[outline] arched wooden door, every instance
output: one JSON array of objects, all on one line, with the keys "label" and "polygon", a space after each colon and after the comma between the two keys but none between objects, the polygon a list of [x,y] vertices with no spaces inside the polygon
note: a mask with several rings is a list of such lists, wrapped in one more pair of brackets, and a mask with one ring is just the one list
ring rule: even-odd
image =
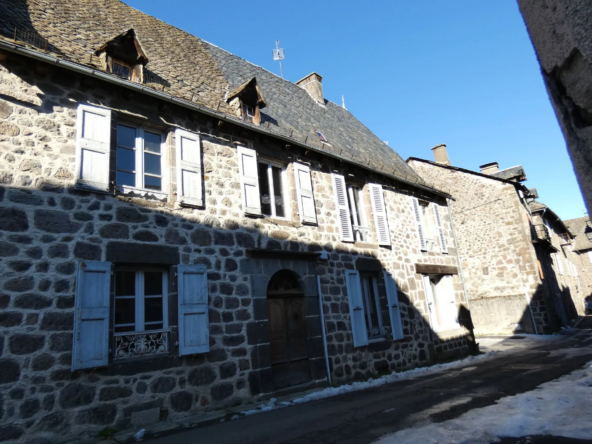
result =
[{"label": "arched wooden door", "polygon": [[304,296],[296,277],[291,271],[280,271],[273,276],[268,286],[267,296],[269,319],[271,362],[273,376],[274,388],[279,389],[308,382],[311,378],[307,351],[306,328],[304,308]]}]

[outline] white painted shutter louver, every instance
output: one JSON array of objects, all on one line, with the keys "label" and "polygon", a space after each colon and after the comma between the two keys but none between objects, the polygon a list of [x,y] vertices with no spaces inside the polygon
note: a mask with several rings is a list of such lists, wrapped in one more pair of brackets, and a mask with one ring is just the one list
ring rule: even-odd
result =
[{"label": "white painted shutter louver", "polygon": [[316,224],[317,220],[316,211],[311,178],[310,168],[306,165],[298,163],[293,164],[294,169],[296,193],[297,193],[298,207],[300,219],[302,223]]},{"label": "white painted shutter louver", "polygon": [[360,347],[368,344],[368,336],[366,326],[364,304],[361,287],[361,284],[359,272],[354,270],[346,270],[346,283],[348,294],[348,299],[352,328],[352,334],[354,345],[354,347]]},{"label": "white painted shutter louver", "polygon": [[353,242],[354,240],[354,236],[351,222],[347,196],[347,190],[344,176],[332,173],[332,178],[334,191],[335,201],[337,208],[339,220],[341,240]]},{"label": "white painted shutter louver", "polygon": [[441,217],[440,208],[438,204],[433,204],[433,206],[436,222],[438,227],[438,231],[441,249],[441,253],[448,253],[448,251],[445,233],[443,222]]},{"label": "white painted shutter louver", "polygon": [[178,128],[175,132],[176,146],[176,162],[177,200],[183,204],[198,206],[203,206],[202,177],[202,168],[200,140],[198,135]]},{"label": "white painted shutter louver", "polygon": [[427,250],[426,237],[425,235],[426,233],[425,227],[423,219],[423,215],[418,199],[414,197],[411,197],[412,209],[414,216],[416,224],[416,228],[418,233],[420,245],[420,250],[425,251]]},{"label": "white painted shutter louver", "polygon": [[382,186],[378,184],[369,184],[369,188],[373,213],[378,244],[385,246],[390,246],[390,235],[386,210]]},{"label": "white painted shutter louver", "polygon": [[404,336],[400,309],[398,297],[397,286],[393,276],[389,273],[385,271],[383,272],[387,296],[387,300],[388,304],[392,330],[393,340],[402,339]]},{"label": "white painted shutter louver", "polygon": [[178,328],[179,336],[179,356],[201,353],[205,353],[210,350],[209,341],[208,291],[207,284],[207,271],[205,265],[200,264],[196,265],[178,265],[178,308],[179,324]]},{"label": "white painted shutter louver", "polygon": [[255,150],[240,146],[238,148],[238,158],[242,200],[245,214],[261,215],[261,200],[259,188],[258,175],[257,155]]},{"label": "white painted shutter louver", "polygon": [[110,280],[111,266],[110,262],[84,261],[78,263],[75,300],[73,347],[71,370],[100,367],[108,365],[109,335],[109,326]]},{"label": "white painted shutter louver", "polygon": [[76,169],[77,186],[103,191],[109,191],[109,167],[111,132],[111,110],[85,105],[79,105],[77,111]]}]

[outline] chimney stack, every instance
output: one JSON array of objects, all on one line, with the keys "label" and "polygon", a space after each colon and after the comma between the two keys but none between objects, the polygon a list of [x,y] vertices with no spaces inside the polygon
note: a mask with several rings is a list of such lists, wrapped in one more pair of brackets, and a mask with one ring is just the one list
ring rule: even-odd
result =
[{"label": "chimney stack", "polygon": [[322,84],[322,76],[314,72],[294,83],[304,89],[318,102],[324,105],[324,100]]},{"label": "chimney stack", "polygon": [[485,164],[480,166],[481,173],[483,174],[490,175],[499,171],[499,165],[496,161],[491,163]]},{"label": "chimney stack", "polygon": [[450,165],[450,161],[447,152],[446,145],[444,144],[440,144],[436,146],[432,148],[431,148],[433,152],[435,162],[438,163],[445,165]]}]

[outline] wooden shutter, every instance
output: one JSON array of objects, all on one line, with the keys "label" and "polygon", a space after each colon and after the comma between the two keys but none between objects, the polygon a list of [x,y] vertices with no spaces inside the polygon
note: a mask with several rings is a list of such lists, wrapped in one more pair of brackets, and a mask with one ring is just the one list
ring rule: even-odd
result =
[{"label": "wooden shutter", "polygon": [[347,196],[347,190],[344,176],[332,173],[332,177],[335,200],[337,208],[339,220],[341,240],[353,242],[354,240],[354,236],[350,218],[350,214]]},{"label": "wooden shutter", "polygon": [[83,261],[78,263],[75,299],[73,351],[71,370],[100,367],[108,365],[109,335],[109,313],[111,264],[107,262],[91,261]]},{"label": "wooden shutter", "polygon": [[316,210],[313,192],[310,168],[306,165],[298,163],[294,163],[295,182],[300,220],[303,223],[316,224],[317,222]]},{"label": "wooden shutter", "polygon": [[444,314],[446,321],[446,325],[449,329],[460,328],[459,319],[459,315],[454,288],[453,279],[452,275],[447,275],[442,277],[440,284],[444,291],[445,297],[442,304],[445,304],[444,310]]},{"label": "wooden shutter", "polygon": [[238,157],[241,191],[244,211],[246,214],[261,215],[261,200],[258,179],[257,156],[256,151],[239,145],[238,150]]},{"label": "wooden shutter", "polygon": [[412,209],[416,224],[416,229],[418,234],[420,245],[420,251],[427,251],[426,236],[425,227],[423,217],[423,215],[418,199],[414,197],[411,197]]},{"label": "wooden shutter", "polygon": [[181,203],[196,206],[203,206],[201,147],[200,144],[200,139],[198,135],[178,128],[175,133],[176,145],[176,165],[177,187],[177,200]]},{"label": "wooden shutter", "polygon": [[76,169],[76,175],[77,185],[87,188],[103,191],[109,191],[109,167],[111,132],[111,110],[85,105],[79,105],[77,111]]},{"label": "wooden shutter", "polygon": [[178,265],[178,307],[179,325],[178,329],[179,333],[179,356],[200,353],[205,353],[210,350],[209,341],[208,300],[207,273],[206,266],[202,264],[196,265]]},{"label": "wooden shutter", "polygon": [[364,302],[362,292],[359,272],[354,270],[346,270],[346,283],[348,294],[348,299],[352,328],[352,334],[354,345],[354,347],[360,347],[368,344],[368,337],[365,318]]},{"label": "wooden shutter", "polygon": [[373,213],[378,245],[390,246],[390,235],[386,210],[384,199],[382,186],[378,184],[369,184],[369,188]]},{"label": "wooden shutter", "polygon": [[433,330],[437,331],[439,326],[437,320],[438,320],[435,303],[435,298],[433,293],[430,279],[428,275],[423,275],[422,277],[426,299],[427,308],[431,326]]},{"label": "wooden shutter", "polygon": [[441,252],[447,254],[448,252],[447,244],[443,222],[441,217],[440,208],[438,204],[433,204],[433,206],[436,222],[438,229],[439,241],[440,239]]},{"label": "wooden shutter", "polygon": [[387,296],[387,300],[391,322],[393,340],[402,339],[404,336],[400,309],[398,297],[397,285],[392,275],[386,271],[383,272]]}]

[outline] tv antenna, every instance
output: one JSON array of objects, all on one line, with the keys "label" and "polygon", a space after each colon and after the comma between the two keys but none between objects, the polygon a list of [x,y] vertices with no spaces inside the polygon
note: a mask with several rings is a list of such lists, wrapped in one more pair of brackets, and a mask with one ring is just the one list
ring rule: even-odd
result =
[{"label": "tv antenna", "polygon": [[284,49],[279,47],[279,40],[276,40],[276,49],[273,49],[272,52],[274,61],[279,61],[281,77],[283,78],[283,74],[281,61],[285,58],[284,51]]}]

